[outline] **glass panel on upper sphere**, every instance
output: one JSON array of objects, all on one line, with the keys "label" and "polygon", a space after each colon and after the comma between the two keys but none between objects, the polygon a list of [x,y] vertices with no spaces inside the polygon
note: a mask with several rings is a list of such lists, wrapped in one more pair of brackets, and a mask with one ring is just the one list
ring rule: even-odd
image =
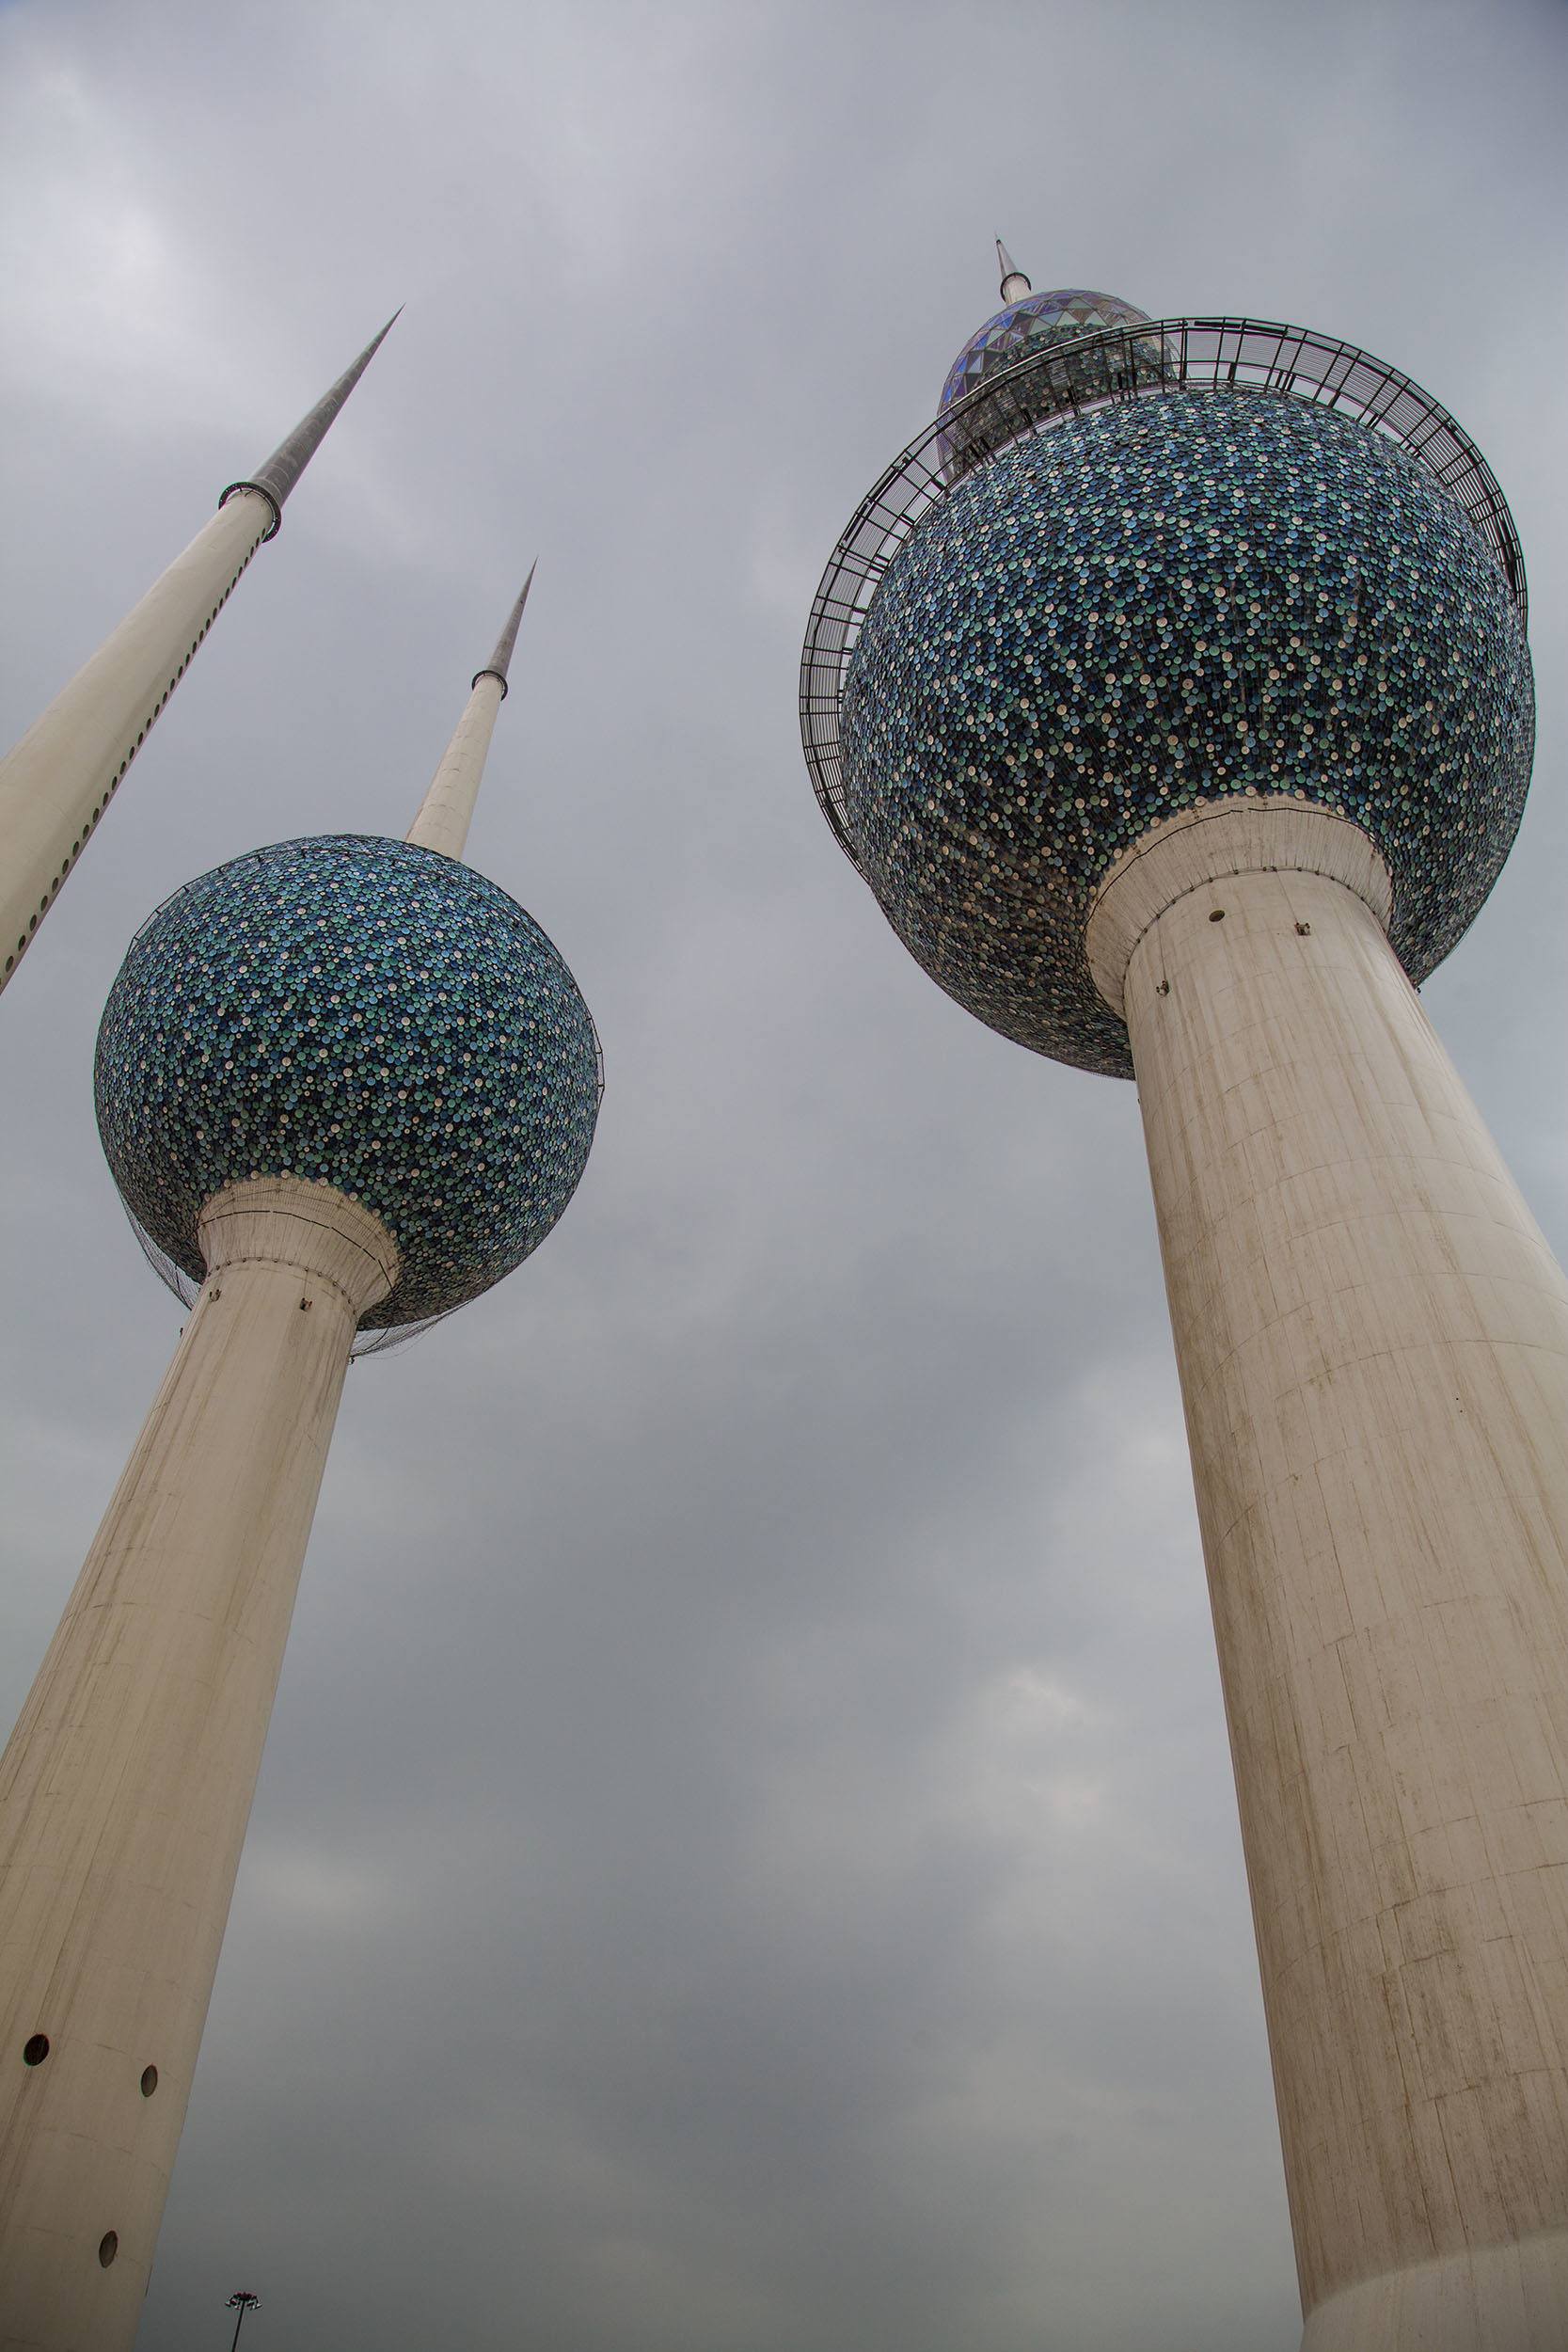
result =
[{"label": "glass panel on upper sphere", "polygon": [[[952,479],[1049,412],[1130,391],[1136,382],[1154,381],[1176,369],[1174,355],[1163,354],[1159,341],[1152,337],[1077,353],[1061,367],[1031,372],[1022,385],[1011,384],[992,401],[979,400],[939,439],[938,454]],[[1070,344],[1099,332],[1150,323],[1147,313],[1117,296],[1087,289],[1062,288],[1031,294],[1001,310],[974,334],[954,361],[943,385],[939,412],[943,415],[978,388],[1034,352]]]}]

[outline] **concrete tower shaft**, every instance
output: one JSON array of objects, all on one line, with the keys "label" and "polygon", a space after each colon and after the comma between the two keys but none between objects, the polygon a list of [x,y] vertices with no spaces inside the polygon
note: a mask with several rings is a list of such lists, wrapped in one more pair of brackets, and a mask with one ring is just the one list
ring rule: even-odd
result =
[{"label": "concrete tower shaft", "polygon": [[1156,830],[1103,885],[1087,930],[1091,968],[1132,1036],[1234,1756],[1309,2352],[1537,2352],[1568,2340],[1568,1286],[1387,943],[1388,876],[1364,833],[1327,813],[1290,803],[1193,811]]},{"label": "concrete tower shaft", "polygon": [[0,989],[8,982],[150,730],[260,545],[277,534],[284,501],[392,324],[388,323],[250,481],[229,485],[214,515],[0,763]]},{"label": "concrete tower shaft", "polygon": [[209,1274],[0,1766],[0,2345],[9,2352],[125,2352],[135,2336],[202,2031],[300,1573],[357,1321],[396,1281],[398,1251],[379,1219],[328,1188],[285,1178],[240,1184],[212,1200],[200,1220]]}]

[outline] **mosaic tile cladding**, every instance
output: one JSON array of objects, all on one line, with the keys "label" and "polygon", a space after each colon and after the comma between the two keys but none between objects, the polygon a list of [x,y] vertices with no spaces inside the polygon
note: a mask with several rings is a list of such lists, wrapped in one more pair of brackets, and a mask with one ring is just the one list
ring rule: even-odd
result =
[{"label": "mosaic tile cladding", "polygon": [[1516,829],[1528,783],[1534,718],[1528,650],[1501,573],[1447,493],[1411,458],[1369,429],[1306,403],[1262,392],[1185,391],[1147,396],[1030,436],[968,475],[920,524],[884,574],[848,667],[841,713],[847,820],[858,860],[900,937],[937,982],[983,1022],[1035,1050],[1092,1070],[1131,1075],[1125,1030],[1092,988],[1081,938],[1094,885],[1149,823],[1196,801],[1249,791],[1296,794],[1358,821],[1375,841],[1394,877],[1393,945],[1415,979],[1424,977],[1461,937],[1492,886]]},{"label": "mosaic tile cladding", "polygon": [[403,1253],[399,1282],[365,1323],[382,1328],[446,1311],[491,1286],[538,1246],[565,1207],[588,1160],[599,1101],[597,1043],[589,1012],[562,959],[530,916],[487,878],[439,853],[385,838],[328,835],[267,847],[191,882],[155,913],[135,940],[107,1002],[98,1041],[95,1093],[103,1145],[128,1207],[153,1242],[195,1280],[203,1277],[196,1223],[202,1205],[227,1183],[282,1172],[330,1183],[382,1216]]},{"label": "mosaic tile cladding", "polygon": [[[1099,329],[1144,324],[1147,314],[1118,297],[1084,289],[1067,288],[1030,295],[1001,311],[976,331],[953,363],[942,389],[939,409],[942,411],[1024,357],[1044,347],[1069,343]],[[1018,431],[1037,414],[1062,405],[1059,388],[1036,372],[1011,383],[992,400],[983,400],[938,441],[938,458],[954,477],[995,449],[1002,435]],[[1083,399],[1101,396],[1117,389],[1131,362],[1140,381],[1159,380],[1162,370],[1161,342],[1153,336],[1081,354],[1067,361],[1069,386]],[[1176,353],[1165,355],[1170,372],[1176,371]]]}]

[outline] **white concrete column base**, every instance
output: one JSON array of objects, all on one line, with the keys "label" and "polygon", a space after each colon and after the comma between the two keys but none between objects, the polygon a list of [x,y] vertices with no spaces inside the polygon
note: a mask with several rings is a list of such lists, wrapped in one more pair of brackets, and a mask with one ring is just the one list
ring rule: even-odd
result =
[{"label": "white concrete column base", "polygon": [[199,1221],[208,1276],[0,1765],[0,2352],[129,2352],[136,2328],[202,2030],[306,1547],[357,1320],[397,1279],[393,1237],[369,1211],[325,1185],[284,1178],[249,1180],[214,1196]]},{"label": "white concrete column base", "polygon": [[1568,1286],[1388,944],[1389,879],[1374,846],[1349,821],[1295,801],[1239,798],[1181,812],[1135,844],[1101,887],[1085,943],[1098,987],[1127,1021],[1149,1162],[1230,1736],[1309,2352],[1568,2352]]},{"label": "white concrete column base", "polygon": [[1301,2352],[1563,2352],[1563,2313],[1568,2311],[1568,2232],[1552,2232],[1499,2247],[1477,2249],[1367,2280],[1326,2299],[1308,2317]]}]

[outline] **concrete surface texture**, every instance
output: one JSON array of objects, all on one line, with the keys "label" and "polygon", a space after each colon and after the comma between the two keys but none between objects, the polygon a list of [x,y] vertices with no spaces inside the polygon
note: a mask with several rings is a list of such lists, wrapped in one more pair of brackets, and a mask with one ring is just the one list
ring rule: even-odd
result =
[{"label": "concrete surface texture", "polygon": [[1324,812],[1267,801],[1189,813],[1133,849],[1102,887],[1086,941],[1098,985],[1129,1024],[1147,1138],[1235,1764],[1309,2352],[1553,2352],[1568,2331],[1568,1287],[1384,936],[1387,877],[1356,829]]},{"label": "concrete surface texture", "polygon": [[134,2342],[168,2179],[182,2122],[310,1524],[357,1321],[396,1278],[396,1249],[380,1221],[339,1193],[293,1179],[258,1179],[214,1197],[201,1221],[209,1274],[0,1766],[0,2347],[21,2352],[122,2352]]},{"label": "concrete surface texture", "polygon": [[9,977],[203,639],[277,516],[276,507],[261,491],[245,487],[229,498],[0,763],[0,837],[4,872],[0,883],[0,988]]},{"label": "concrete surface texture", "polygon": [[463,855],[499,710],[506,690],[504,678],[492,670],[476,675],[468,701],[406,838],[410,844],[430,849],[457,860]]}]

